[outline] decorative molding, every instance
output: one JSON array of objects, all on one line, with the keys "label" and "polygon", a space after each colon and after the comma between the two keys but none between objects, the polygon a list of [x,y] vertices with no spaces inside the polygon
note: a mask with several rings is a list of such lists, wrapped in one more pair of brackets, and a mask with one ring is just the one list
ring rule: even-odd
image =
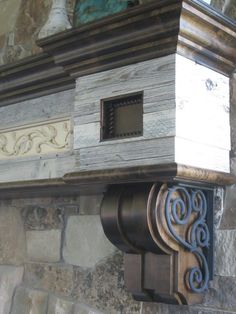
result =
[{"label": "decorative molding", "polygon": [[28,126],[12,129],[4,130],[0,130],[0,159],[5,159],[30,156],[41,155],[66,151],[70,150],[70,136],[71,132],[70,125],[70,120],[65,120],[63,121],[55,121],[34,125]]},{"label": "decorative molding", "polygon": [[[100,20],[42,40],[38,41],[38,45],[46,52],[53,56],[57,65],[62,65],[67,72],[73,77],[78,77],[118,67],[164,56],[177,52],[184,56],[213,69],[229,75],[233,72],[236,66],[236,25],[230,20],[219,14],[201,1],[191,0],[164,0],[154,1],[145,5],[140,5]],[[211,39],[214,33],[214,40]]]},{"label": "decorative molding", "polygon": [[[163,215],[165,218],[165,225],[166,231],[170,233],[173,238],[185,249],[194,255],[199,262],[199,266],[187,270],[185,280],[185,284],[192,292],[201,293],[208,289],[209,279],[209,269],[206,256],[203,249],[208,249],[210,242],[210,234],[208,226],[206,223],[206,218],[208,209],[206,197],[202,190],[189,188],[178,186],[168,187],[164,184],[160,190],[158,197],[159,203],[157,203],[155,211],[156,215],[156,222],[158,225],[158,216],[162,216],[161,212],[162,201],[164,204],[164,211]],[[152,217],[150,212],[152,209],[148,208],[149,216]]]},{"label": "decorative molding", "polygon": [[0,107],[34,98],[55,93],[66,90],[72,89],[76,86],[74,80],[65,72],[61,66],[55,65],[53,58],[46,53],[42,53],[37,55],[25,58],[15,63],[13,63],[0,67]]},{"label": "decorative molding", "polygon": [[54,195],[56,196],[85,194],[93,194],[105,192],[110,185],[117,184],[117,185],[126,183],[133,184],[147,182],[156,182],[158,180],[162,182],[171,182],[174,184],[177,182],[187,182],[196,186],[201,187],[201,186],[211,188],[234,184],[236,183],[236,177],[229,174],[190,167],[182,165],[172,164],[165,164],[161,165],[156,165],[115,169],[102,170],[98,171],[85,171],[68,173],[63,177],[55,179],[40,179],[5,182],[0,182],[0,198],[7,198],[50,196]]},{"label": "decorative molding", "polygon": [[174,182],[179,181],[191,182],[199,185],[218,186],[230,185],[236,183],[236,176],[227,173],[192,167],[175,163],[165,163],[167,164],[137,166],[133,167],[124,167],[101,170],[80,171],[66,174],[63,179],[67,184],[82,184],[80,185],[89,184],[118,184],[136,182],[155,182],[157,178],[161,180]]},{"label": "decorative molding", "polygon": [[[187,0],[162,0],[140,5],[94,22],[53,35],[38,41],[38,45],[43,49],[43,53],[0,68],[0,106],[73,88],[77,77],[99,72],[155,58],[172,54],[176,52],[186,57],[222,73],[230,76],[236,67],[236,27],[234,23],[223,15],[213,10],[201,1]],[[214,33],[214,40],[211,39]]]},{"label": "decorative molding", "polygon": [[212,189],[200,188],[180,183],[175,185],[158,182],[154,184],[146,183],[140,185],[112,186],[105,195],[101,211],[101,218],[105,234],[112,243],[125,253],[125,280],[127,288],[133,295],[136,300],[163,302],[173,304],[195,304],[201,302],[203,293],[208,289],[208,285],[213,276],[213,266],[212,262],[213,254],[213,215],[211,215],[213,208],[213,194]]}]

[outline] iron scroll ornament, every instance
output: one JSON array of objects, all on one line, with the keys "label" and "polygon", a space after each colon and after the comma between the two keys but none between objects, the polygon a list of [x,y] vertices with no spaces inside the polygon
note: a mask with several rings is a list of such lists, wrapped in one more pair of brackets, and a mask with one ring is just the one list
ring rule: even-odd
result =
[{"label": "iron scroll ornament", "polygon": [[[205,195],[201,190],[189,189],[179,186],[176,186],[168,188],[165,204],[165,217],[168,229],[173,238],[184,248],[195,255],[199,262],[200,267],[195,267],[189,270],[186,275],[186,283],[192,292],[201,293],[208,289],[209,279],[209,270],[207,260],[203,251],[209,247],[210,237],[210,233],[206,223],[207,207],[207,203]],[[176,230],[176,226],[186,226],[189,224],[185,238],[181,237]]]}]

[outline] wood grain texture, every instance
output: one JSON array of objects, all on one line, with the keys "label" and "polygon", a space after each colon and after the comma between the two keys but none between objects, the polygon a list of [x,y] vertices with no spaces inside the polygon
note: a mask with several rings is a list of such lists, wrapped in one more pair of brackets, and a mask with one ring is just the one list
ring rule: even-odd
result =
[{"label": "wood grain texture", "polygon": [[43,53],[0,68],[0,106],[22,101],[73,88],[75,83],[75,78],[153,59],[172,54],[176,52],[206,66],[228,75],[234,71],[236,66],[236,28],[234,23],[215,11],[211,9],[202,2],[191,0],[161,0],[143,4],[108,17],[49,37],[38,41],[38,45],[43,48]]},{"label": "wood grain texture", "polygon": [[236,183],[236,176],[227,173],[200,168],[174,163],[165,163],[160,165],[145,165],[129,167],[114,168],[102,170],[80,171],[66,174],[63,179],[65,182],[73,184],[86,184],[84,183],[90,184],[94,183],[99,184],[103,183],[106,184],[115,184],[137,182],[152,182],[160,180],[161,182],[176,181],[182,181],[201,185],[202,184],[213,186],[217,185],[219,186],[230,185]]},{"label": "wood grain texture", "polygon": [[17,102],[19,102],[38,97],[74,88],[74,81],[68,74],[64,72],[63,68],[55,65],[53,58],[44,53],[42,53],[35,56],[29,57],[15,63],[0,67],[0,106],[8,105]]},{"label": "wood grain texture", "polygon": [[1,129],[5,128],[21,126],[26,124],[35,123],[52,119],[64,117],[68,117],[73,110],[74,96],[74,90],[70,90],[44,96],[18,103],[15,103],[6,107],[0,107],[0,127]]},{"label": "wood grain texture", "polygon": [[132,166],[146,164],[157,164],[174,161],[174,137],[168,137],[170,138],[149,139],[151,140],[139,141],[125,142],[107,145],[88,148],[84,148],[80,149],[79,154],[79,170],[92,169],[102,169],[126,166]]},{"label": "wood grain texture", "polygon": [[65,174],[69,172],[73,171],[74,165],[74,156],[69,155],[61,157],[55,157],[40,159],[42,158],[26,158],[19,160],[15,162],[8,161],[6,167],[6,162],[0,162],[0,183],[15,182],[22,182],[31,180],[49,180],[53,178],[61,178]]},{"label": "wood grain texture", "polygon": [[235,24],[200,1],[188,0],[163,0],[161,1],[153,1],[145,5],[140,5],[120,13],[80,27],[52,37],[39,41],[39,45],[50,54],[54,56],[56,64],[63,65],[74,77],[82,76],[162,56],[178,51],[183,55],[227,74],[231,73],[235,68],[235,51],[236,47],[235,40]]},{"label": "wood grain texture", "polygon": [[230,139],[230,124],[229,120],[230,110],[229,83],[229,78],[210,69],[197,64],[192,61],[178,55],[176,55],[176,135],[193,141],[217,147],[226,150],[231,150]]},{"label": "wood grain texture", "polygon": [[229,151],[225,150],[212,146],[208,145],[182,138],[176,136],[175,141],[175,162],[177,163],[184,164],[195,167],[207,169],[211,170],[222,171],[228,173],[230,172]]},{"label": "wood grain texture", "polygon": [[[167,163],[160,165],[145,165],[133,167],[127,167],[102,170],[72,172],[67,174],[62,178],[52,178],[25,180],[21,173],[18,174],[22,177],[16,179],[19,181],[8,181],[0,182],[0,199],[4,199],[13,198],[50,196],[85,195],[100,193],[106,191],[107,185],[114,184],[148,182],[168,182],[179,181],[201,186],[207,186],[209,187],[231,185],[236,183],[236,177],[226,173],[191,167],[174,163],[169,164]],[[73,159],[71,160],[67,159],[67,163],[73,164]],[[7,171],[4,172],[2,166],[1,170],[7,178]]]}]

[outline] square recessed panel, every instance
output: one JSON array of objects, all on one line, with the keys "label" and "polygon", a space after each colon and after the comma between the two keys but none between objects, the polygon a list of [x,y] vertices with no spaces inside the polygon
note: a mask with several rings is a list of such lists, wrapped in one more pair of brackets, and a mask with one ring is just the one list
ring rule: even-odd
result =
[{"label": "square recessed panel", "polygon": [[130,95],[125,95],[117,97],[112,99],[108,99],[102,100],[102,117],[101,138],[102,140],[109,139],[115,139],[140,136],[143,134],[143,92]]}]

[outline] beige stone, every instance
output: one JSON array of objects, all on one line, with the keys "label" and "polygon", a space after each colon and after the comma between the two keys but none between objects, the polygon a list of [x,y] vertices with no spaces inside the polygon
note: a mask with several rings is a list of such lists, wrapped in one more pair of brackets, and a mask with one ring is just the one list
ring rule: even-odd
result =
[{"label": "beige stone", "polygon": [[19,287],[16,291],[13,302],[13,306],[12,309],[11,314],[45,314],[47,309],[47,301],[48,297],[47,293],[40,291],[27,289],[23,287]]},{"label": "beige stone", "polygon": [[63,264],[55,263],[51,264],[45,263],[26,263],[25,266],[24,282],[26,285],[36,289],[46,290],[54,294],[68,297],[72,294],[74,286],[73,282],[75,278],[74,277],[74,271],[72,266]]},{"label": "beige stone", "polygon": [[33,125],[19,127],[17,128],[2,130],[0,132],[0,159],[9,159],[19,157],[24,157],[38,155],[42,155],[50,153],[58,153],[70,150],[70,120],[63,120],[61,121],[50,121]]},{"label": "beige stone", "polygon": [[16,287],[21,283],[23,275],[24,268],[22,267],[6,266],[0,266],[0,314],[9,314],[13,294]]},{"label": "beige stone", "polygon": [[73,314],[106,314],[104,313],[103,313],[94,309],[91,308],[86,305],[82,304],[76,304],[75,309]]},{"label": "beige stone", "polygon": [[31,261],[44,262],[58,262],[60,259],[61,236],[61,230],[46,230],[42,231],[27,231],[26,233],[27,245],[27,249],[28,259]]},{"label": "beige stone", "polygon": [[94,267],[99,261],[108,256],[114,253],[116,249],[107,239],[103,231],[99,215],[83,215],[79,216],[70,216],[66,227],[64,248],[63,249],[63,256],[66,262],[70,264],[79,266],[87,268]]},{"label": "beige stone", "polygon": [[0,35],[8,33],[12,31],[13,30],[16,23],[17,17],[18,16],[21,3],[21,1],[19,0],[14,0],[8,1],[10,0],[5,0],[0,2]]},{"label": "beige stone", "polygon": [[49,300],[48,310],[47,314],[72,314],[73,312],[73,302],[58,298],[59,297],[51,296]]},{"label": "beige stone", "polygon": [[20,210],[12,206],[11,202],[1,200],[0,203],[0,264],[7,264],[20,265],[26,260],[26,256],[25,233],[22,218],[21,220]]},{"label": "beige stone", "polygon": [[215,265],[215,272],[217,275],[224,276],[229,276],[236,277],[236,230],[217,230],[216,234],[215,245],[216,250]]}]

